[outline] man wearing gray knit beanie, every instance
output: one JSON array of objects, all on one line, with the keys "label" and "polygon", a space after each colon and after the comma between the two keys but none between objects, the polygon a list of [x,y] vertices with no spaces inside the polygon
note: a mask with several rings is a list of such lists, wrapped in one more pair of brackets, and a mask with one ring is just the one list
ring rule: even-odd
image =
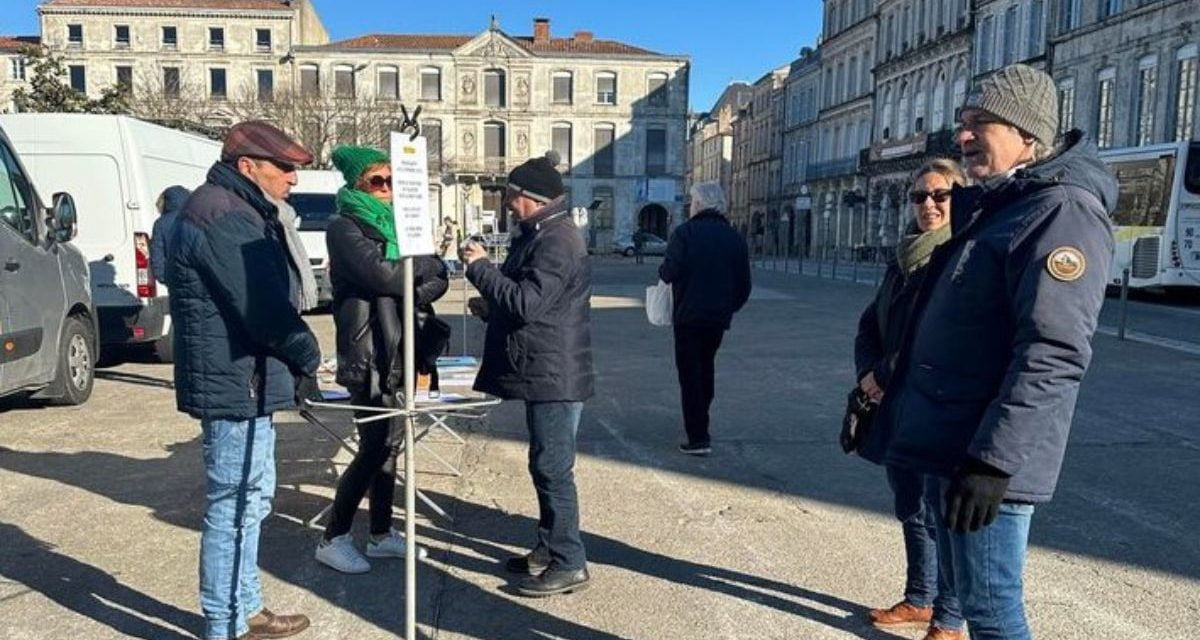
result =
[{"label": "man wearing gray knit beanie", "polygon": [[[1057,484],[1080,383],[1091,361],[1091,341],[1108,281],[1113,242],[1109,216],[1116,202],[1117,184],[1082,131],[1067,131],[1055,147],[1058,126],[1055,84],[1045,73],[1024,65],[1010,65],[980,81],[961,109],[957,137],[965,168],[978,184],[952,189],[952,236],[932,257],[911,316],[915,319],[876,419],[890,435],[885,464],[941,477],[944,501],[938,512],[938,549],[950,588],[958,594],[973,640],[1025,640],[1032,637],[1024,613],[1022,572],[1034,506],[1050,500]],[[932,626],[925,640],[961,638],[961,633]]]}]

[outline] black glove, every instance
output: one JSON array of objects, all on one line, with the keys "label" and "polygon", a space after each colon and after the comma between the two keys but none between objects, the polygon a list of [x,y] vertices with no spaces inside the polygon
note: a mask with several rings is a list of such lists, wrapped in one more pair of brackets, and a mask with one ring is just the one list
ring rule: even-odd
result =
[{"label": "black glove", "polygon": [[861,447],[865,439],[878,407],[860,388],[855,386],[848,395],[846,412],[844,416],[839,441],[844,453],[849,454],[853,453]]},{"label": "black glove", "polygon": [[299,408],[306,408],[306,402],[323,402],[324,398],[319,386],[318,382],[315,376],[308,374],[301,374],[296,376],[295,381],[295,402]]},{"label": "black glove", "polygon": [[487,322],[489,314],[489,305],[486,299],[479,296],[475,296],[468,299],[468,308],[471,314],[481,319],[482,321]]},{"label": "black glove", "polygon": [[948,529],[962,533],[976,531],[995,521],[1010,480],[1010,476],[999,470],[978,460],[969,458],[957,475],[953,477],[946,491],[945,498],[946,507],[945,518]]}]

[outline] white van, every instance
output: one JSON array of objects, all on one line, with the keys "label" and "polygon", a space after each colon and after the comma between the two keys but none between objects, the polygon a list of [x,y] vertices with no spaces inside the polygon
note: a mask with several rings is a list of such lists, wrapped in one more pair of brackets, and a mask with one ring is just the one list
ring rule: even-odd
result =
[{"label": "white van", "polygon": [[192,190],[204,183],[210,166],[219,159],[220,143],[125,116],[78,114],[0,114],[0,121],[41,193],[69,192],[75,197],[78,219],[78,235],[73,243],[86,255],[91,273],[92,296],[99,320],[100,344],[104,347],[137,344],[155,345],[160,356],[170,354],[170,322],[166,288],[155,280],[150,268],[149,251],[151,230],[158,215],[155,202],[163,190],[175,184]]},{"label": "white van", "polygon": [[291,191],[289,202],[297,212],[297,223],[301,239],[309,258],[318,287],[318,302],[323,305],[332,302],[332,290],[328,270],[328,256],[325,233],[330,221],[337,214],[336,193],[345,183],[341,172],[328,170],[299,170],[297,174],[297,184]]}]

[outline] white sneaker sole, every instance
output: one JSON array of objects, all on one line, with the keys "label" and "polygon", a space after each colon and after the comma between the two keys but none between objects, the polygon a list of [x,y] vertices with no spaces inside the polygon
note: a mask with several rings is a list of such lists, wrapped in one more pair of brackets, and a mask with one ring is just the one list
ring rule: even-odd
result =
[{"label": "white sneaker sole", "polygon": [[[383,550],[379,550],[368,544],[366,555],[373,558],[397,558],[401,559],[405,557],[405,553],[402,551],[398,553]],[[423,547],[417,546],[417,559],[425,559],[428,555],[427,550]]]},{"label": "white sneaker sole", "polygon": [[353,575],[363,574],[370,571],[371,567],[367,565],[363,568],[356,569],[343,566],[341,566],[318,555],[315,555],[315,559],[322,564],[344,574]]}]

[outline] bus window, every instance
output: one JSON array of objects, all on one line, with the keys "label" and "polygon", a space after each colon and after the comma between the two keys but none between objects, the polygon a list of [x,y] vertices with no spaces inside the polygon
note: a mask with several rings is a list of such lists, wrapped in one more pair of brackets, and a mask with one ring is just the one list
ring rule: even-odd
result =
[{"label": "bus window", "polygon": [[1169,155],[1155,159],[1114,162],[1109,166],[1118,182],[1119,193],[1116,209],[1113,215],[1113,223],[1118,226],[1163,227],[1166,223],[1174,172],[1174,158]]},{"label": "bus window", "polygon": [[1200,142],[1193,141],[1189,146],[1187,163],[1185,167],[1185,188],[1191,193],[1196,194],[1200,194]]}]

